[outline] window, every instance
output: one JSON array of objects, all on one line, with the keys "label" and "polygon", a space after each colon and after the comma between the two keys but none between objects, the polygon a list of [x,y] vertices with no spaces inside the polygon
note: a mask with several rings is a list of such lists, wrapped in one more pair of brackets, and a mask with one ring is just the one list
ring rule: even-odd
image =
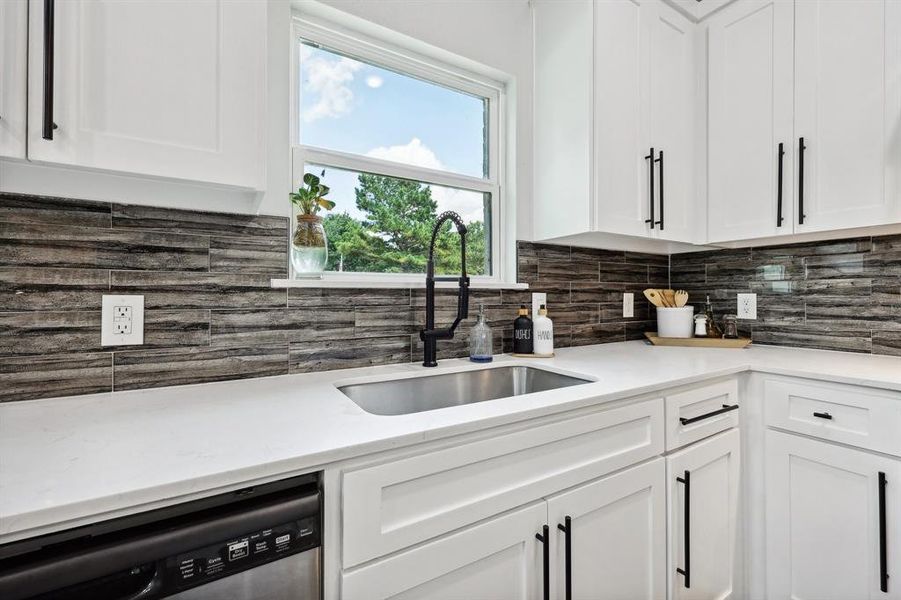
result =
[{"label": "window", "polygon": [[[295,27],[294,136],[294,179],[299,185],[304,173],[315,173],[331,189],[327,197],[337,205],[323,217],[329,245],[328,274],[393,274],[400,277],[424,273],[432,227],[440,212],[456,211],[468,226],[466,272],[475,277],[498,280],[501,267],[499,158],[501,86],[474,75],[298,19]],[[436,272],[443,274],[460,273],[458,234],[447,223],[436,244]]]}]

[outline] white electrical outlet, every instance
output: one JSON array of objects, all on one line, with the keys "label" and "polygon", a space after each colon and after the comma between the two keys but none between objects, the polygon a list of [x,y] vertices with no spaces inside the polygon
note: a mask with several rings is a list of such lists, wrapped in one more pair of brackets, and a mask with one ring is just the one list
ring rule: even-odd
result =
[{"label": "white electrical outlet", "polygon": [[634,293],[623,293],[623,318],[630,318],[634,317]]},{"label": "white electrical outlet", "polygon": [[757,320],[757,298],[756,293],[737,293],[737,317],[740,319]]},{"label": "white electrical outlet", "polygon": [[540,306],[543,305],[547,306],[546,293],[542,293],[534,292],[532,295],[532,319],[534,320],[538,317]]},{"label": "white electrical outlet", "polygon": [[101,346],[143,345],[144,301],[144,295],[102,295]]}]

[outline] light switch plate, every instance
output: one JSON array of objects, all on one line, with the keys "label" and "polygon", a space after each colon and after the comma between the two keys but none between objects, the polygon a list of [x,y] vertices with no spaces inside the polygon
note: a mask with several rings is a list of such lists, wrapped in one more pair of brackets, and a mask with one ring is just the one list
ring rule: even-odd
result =
[{"label": "light switch plate", "polygon": [[143,345],[144,304],[144,295],[102,295],[101,346],[114,346],[137,345]]},{"label": "light switch plate", "polygon": [[532,320],[536,319],[541,305],[547,306],[547,297],[546,293],[542,293],[534,292],[532,295]]},{"label": "light switch plate", "polygon": [[623,293],[623,318],[634,318],[634,293]]},{"label": "light switch plate", "polygon": [[755,293],[737,293],[737,317],[740,319],[753,320],[757,320],[757,298]]}]

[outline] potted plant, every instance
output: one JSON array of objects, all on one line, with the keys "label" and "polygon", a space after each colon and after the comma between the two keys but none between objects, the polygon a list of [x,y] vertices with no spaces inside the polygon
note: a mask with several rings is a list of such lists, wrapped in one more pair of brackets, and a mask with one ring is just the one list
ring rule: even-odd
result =
[{"label": "potted plant", "polygon": [[[322,184],[320,178],[311,173],[306,173],[303,178],[303,185],[297,191],[290,194],[290,200],[297,209],[297,218],[292,243],[292,263],[296,276],[319,276],[327,264],[328,252],[326,235],[321,218],[318,214],[321,209],[332,210],[336,204],[324,197],[330,192],[329,187]],[[323,170],[320,177],[326,175]]]}]

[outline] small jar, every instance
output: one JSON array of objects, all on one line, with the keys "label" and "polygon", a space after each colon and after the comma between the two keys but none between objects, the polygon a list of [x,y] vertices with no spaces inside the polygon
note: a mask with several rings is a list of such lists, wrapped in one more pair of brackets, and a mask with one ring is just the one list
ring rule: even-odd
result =
[{"label": "small jar", "polygon": [[738,339],[737,319],[737,315],[725,315],[723,319],[724,328],[723,339]]}]

